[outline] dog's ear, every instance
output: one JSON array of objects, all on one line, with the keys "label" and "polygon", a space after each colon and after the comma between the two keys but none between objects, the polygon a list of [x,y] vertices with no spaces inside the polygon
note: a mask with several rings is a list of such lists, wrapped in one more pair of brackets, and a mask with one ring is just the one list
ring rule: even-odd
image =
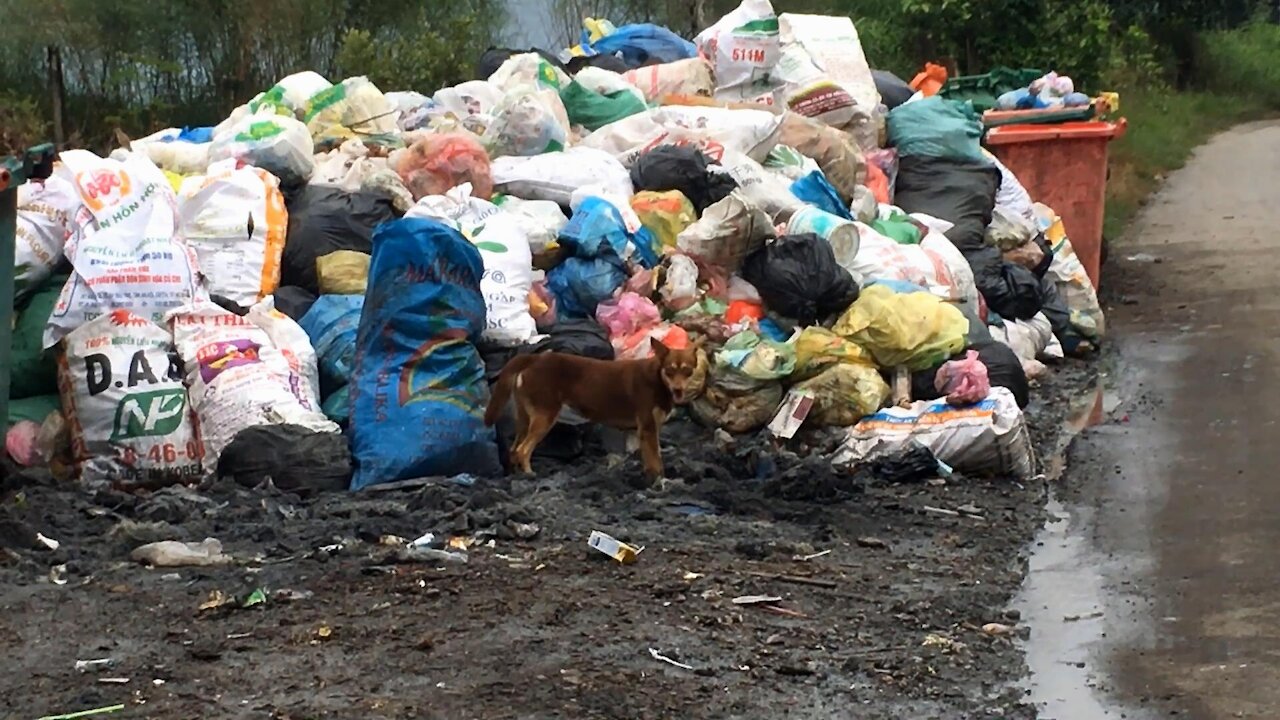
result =
[{"label": "dog's ear", "polygon": [[662,343],[659,339],[650,337],[651,348],[655,357],[661,361],[665,360],[668,354],[669,350],[666,345]]}]

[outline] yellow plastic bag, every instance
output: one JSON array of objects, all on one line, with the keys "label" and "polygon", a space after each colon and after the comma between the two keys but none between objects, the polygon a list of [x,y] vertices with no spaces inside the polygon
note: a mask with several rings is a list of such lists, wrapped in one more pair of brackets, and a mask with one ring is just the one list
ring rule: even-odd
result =
[{"label": "yellow plastic bag", "polygon": [[167,170],[162,171],[175,193],[179,193],[185,176],[178,173]]},{"label": "yellow plastic bag", "polygon": [[905,365],[912,370],[923,370],[937,365],[964,348],[969,324],[963,313],[955,307],[926,292],[896,293],[884,285],[871,285],[863,290],[860,296],[838,320],[832,331],[859,345],[873,356],[879,366],[887,368]]},{"label": "yellow plastic bag", "polygon": [[860,346],[820,326],[810,326],[803,329],[795,342],[796,362],[796,376],[808,377],[821,372],[832,364],[851,363],[874,367],[875,359]]},{"label": "yellow plastic bag", "polygon": [[644,191],[635,194],[631,200],[631,205],[644,227],[648,228],[665,247],[675,247],[677,235],[697,219],[697,215],[691,201],[680,191],[673,190],[664,192]]},{"label": "yellow plastic bag", "polygon": [[316,259],[316,269],[318,284],[321,294],[357,295],[366,293],[370,261],[370,254],[347,250],[339,250],[320,257]]},{"label": "yellow plastic bag", "polygon": [[826,369],[816,376],[795,385],[793,389],[806,390],[814,394],[814,404],[806,419],[806,423],[828,426],[851,426],[880,409],[891,395],[891,390],[875,367],[852,363],[840,363]]}]

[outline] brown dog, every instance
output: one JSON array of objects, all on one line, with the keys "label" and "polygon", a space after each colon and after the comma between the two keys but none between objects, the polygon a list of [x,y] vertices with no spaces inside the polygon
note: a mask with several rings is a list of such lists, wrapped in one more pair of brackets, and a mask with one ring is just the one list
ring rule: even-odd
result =
[{"label": "brown dog", "polygon": [[680,350],[673,350],[652,339],[653,356],[647,359],[606,361],[555,352],[515,357],[503,368],[485,412],[485,425],[494,425],[511,396],[515,398],[517,433],[510,455],[511,465],[523,472],[531,473],[531,454],[555,423],[563,406],[570,406],[589,420],[620,429],[637,431],[645,474],[652,482],[663,477],[663,466],[659,445],[659,430],[675,404],[685,402],[689,382],[697,367],[700,342]]}]

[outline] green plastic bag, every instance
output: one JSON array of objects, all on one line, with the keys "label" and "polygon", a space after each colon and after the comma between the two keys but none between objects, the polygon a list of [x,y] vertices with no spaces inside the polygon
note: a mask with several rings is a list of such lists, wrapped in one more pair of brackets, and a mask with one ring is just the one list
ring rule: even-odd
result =
[{"label": "green plastic bag", "polygon": [[41,424],[51,412],[61,410],[60,396],[56,394],[42,395],[27,398],[10,400],[9,405],[7,423],[11,426],[22,420],[27,420]]},{"label": "green plastic bag", "polygon": [[970,103],[953,101],[936,96],[902,105],[890,111],[887,117],[888,142],[896,147],[900,156],[916,156],[957,160],[971,160],[990,165],[990,161],[982,152],[980,143],[983,131],[982,121]]},{"label": "green plastic bag", "polygon": [[909,217],[899,212],[893,211],[884,219],[876,219],[871,223],[871,227],[881,234],[891,239],[900,245],[918,245],[922,239],[922,233]]},{"label": "green plastic bag", "polygon": [[580,125],[592,131],[611,123],[647,110],[646,104],[632,92],[620,91],[604,95],[590,89],[575,80],[559,92],[571,124]]},{"label": "green plastic bag", "polygon": [[755,380],[771,380],[783,378],[793,373],[796,367],[796,354],[794,345],[764,339],[753,331],[748,330],[737,334],[728,340],[715,356],[715,366],[722,368],[732,368],[744,375]]},{"label": "green plastic bag", "polygon": [[50,279],[43,289],[32,295],[26,307],[18,312],[12,338],[10,399],[17,399],[54,394],[58,393],[56,353],[53,348],[47,351],[42,350],[43,331],[69,276],[63,275]]}]

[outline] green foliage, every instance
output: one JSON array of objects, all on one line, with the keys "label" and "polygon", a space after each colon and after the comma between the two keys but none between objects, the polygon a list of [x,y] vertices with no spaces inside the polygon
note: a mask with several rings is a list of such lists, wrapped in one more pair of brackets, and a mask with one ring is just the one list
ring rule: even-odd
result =
[{"label": "green foliage", "polygon": [[440,18],[438,11],[423,10],[415,22],[406,28],[376,33],[366,29],[349,29],[343,37],[336,61],[339,74],[343,76],[365,75],[384,90],[415,90],[429,95],[439,88],[453,85],[470,78],[479,51],[488,46],[494,29],[492,16],[482,17],[478,14],[462,13]]},{"label": "green foliage", "polygon": [[[168,126],[216,124],[234,108],[290,73],[311,69],[333,80],[340,79],[337,60],[350,31],[364,32],[377,51],[370,56],[383,62],[370,67],[371,73],[392,80],[427,81],[434,77],[449,77],[484,49],[489,30],[501,25],[500,0],[259,0],[170,0],[156,4],[117,0],[0,0],[0,82],[0,88],[40,100],[47,118],[50,106],[46,48],[55,46],[62,54],[67,134],[90,146],[103,147],[117,125],[134,137]],[[386,47],[407,53],[393,63],[388,62]],[[470,18],[474,31],[456,32]]]},{"label": "green foliage", "polygon": [[1211,32],[1200,37],[1197,59],[1198,72],[1196,79],[1199,86],[1211,91],[1252,96],[1272,109],[1280,111],[1280,26],[1260,23],[1254,23],[1238,30]]},{"label": "green foliage", "polygon": [[35,102],[31,99],[0,91],[0,157],[23,152],[29,147],[47,140],[47,124],[42,117]]}]

